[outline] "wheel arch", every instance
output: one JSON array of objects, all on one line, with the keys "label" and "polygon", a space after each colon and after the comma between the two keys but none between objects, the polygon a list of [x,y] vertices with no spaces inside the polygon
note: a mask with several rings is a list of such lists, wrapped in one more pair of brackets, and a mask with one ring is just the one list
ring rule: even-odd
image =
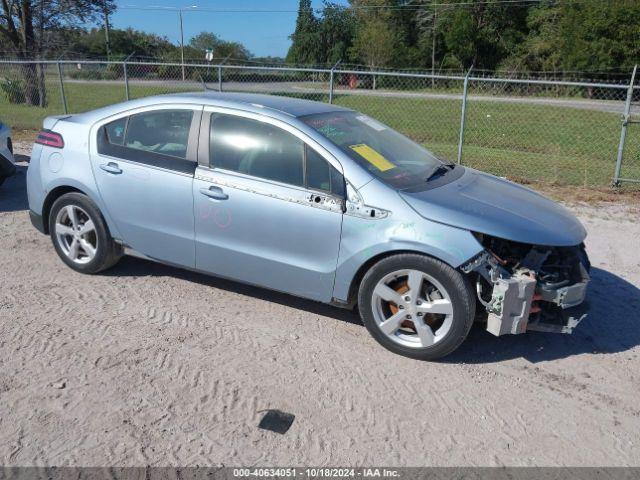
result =
[{"label": "wheel arch", "polygon": [[74,192],[82,194],[88,198],[95,204],[102,216],[111,234],[115,237],[116,232],[112,223],[99,199],[91,193],[91,190],[73,181],[69,181],[67,182],[62,182],[51,189],[46,195],[42,205],[42,215],[44,231],[45,234],[50,234],[49,227],[49,216],[53,205],[56,200],[65,194]]},{"label": "wheel arch", "polygon": [[42,210],[43,225],[44,229],[44,233],[50,234],[49,223],[49,218],[52,206],[55,201],[62,196],[68,193],[76,192],[88,196],[85,192],[75,187],[67,185],[63,185],[54,188],[47,194],[44,200]]},{"label": "wheel arch", "polygon": [[416,250],[408,248],[401,248],[403,249],[392,250],[381,252],[369,258],[359,267],[351,280],[348,291],[348,299],[346,303],[348,308],[354,308],[357,303],[358,291],[363,278],[368,271],[376,264],[382,260],[389,257],[402,254],[413,254],[431,258],[442,262],[453,268],[457,268],[448,262],[433,255],[420,250]]}]

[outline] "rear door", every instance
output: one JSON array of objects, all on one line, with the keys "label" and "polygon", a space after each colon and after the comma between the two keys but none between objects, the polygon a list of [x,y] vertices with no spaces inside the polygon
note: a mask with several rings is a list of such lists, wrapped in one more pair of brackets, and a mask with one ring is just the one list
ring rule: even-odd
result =
[{"label": "rear door", "polygon": [[98,188],[109,214],[113,219],[126,245],[138,252],[155,259],[182,266],[195,267],[193,202],[192,185],[197,159],[197,135],[202,111],[202,107],[180,105],[163,105],[158,107],[120,114],[99,123],[92,128],[91,157],[92,165]]},{"label": "rear door", "polygon": [[332,296],[341,233],[344,180],[337,161],[335,166],[330,164],[316,145],[309,144],[300,132],[276,120],[244,112],[220,111],[204,112],[201,130],[200,156],[206,160],[198,167],[194,183],[194,198],[196,222],[196,268],[229,278],[321,301],[329,301]]}]

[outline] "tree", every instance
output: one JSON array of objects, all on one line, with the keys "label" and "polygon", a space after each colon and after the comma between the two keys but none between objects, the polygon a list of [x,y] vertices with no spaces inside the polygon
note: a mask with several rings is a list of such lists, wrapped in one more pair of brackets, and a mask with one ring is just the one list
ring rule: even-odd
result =
[{"label": "tree", "polygon": [[215,33],[207,32],[201,32],[189,41],[189,46],[201,53],[212,49],[214,58],[232,58],[235,60],[247,60],[251,57],[251,53],[247,50],[245,46],[237,42],[228,42],[225,40],[221,40]]},{"label": "tree", "polygon": [[[438,31],[438,17],[437,4],[434,0],[430,0],[430,4],[425,4],[425,8],[418,10],[416,16],[416,27],[423,45],[428,45],[428,49],[430,52],[431,62],[431,74],[435,75],[436,54]],[[434,85],[434,79],[432,79],[432,85]]]},{"label": "tree", "polygon": [[189,45],[193,48],[202,51],[210,50],[214,50],[219,47],[222,41],[218,36],[213,33],[209,32],[201,32],[189,40]]},{"label": "tree", "polygon": [[354,40],[354,49],[371,69],[387,66],[393,55],[395,47],[395,36],[393,32],[386,22],[379,18],[371,18],[364,23],[358,26],[356,36]]},{"label": "tree", "polygon": [[241,44],[237,42],[229,42],[221,39],[213,33],[209,32],[201,32],[190,40],[189,45],[192,48],[200,52],[201,54],[207,50],[212,50],[214,58],[232,58],[238,60],[246,60],[251,57],[251,53]]},{"label": "tree", "polygon": [[[371,70],[386,66],[393,56],[396,42],[394,33],[385,21],[378,17],[373,17],[358,27],[354,42],[353,49],[365,62]],[[376,77],[374,74],[373,79],[373,89],[376,89]]]},{"label": "tree", "polygon": [[[94,20],[101,15],[107,14],[114,9],[114,0],[0,0],[2,9],[0,16],[0,35],[7,40],[19,59],[29,59],[41,57],[46,51],[46,46],[44,42],[45,32],[58,28],[65,25],[72,26]],[[46,106],[46,96],[44,86],[44,77],[42,69],[37,69],[34,64],[25,64],[23,68],[24,78],[24,95],[26,103],[33,105]]]},{"label": "tree", "polygon": [[[126,29],[110,29],[110,57],[122,59],[134,53],[136,57],[150,57],[154,58],[161,57],[176,47],[166,38],[161,36],[132,29],[131,27]],[[104,57],[106,53],[105,44],[104,31],[99,28],[93,28],[87,31],[81,30],[74,39],[71,47],[76,54],[83,54],[88,58]]]},{"label": "tree", "polygon": [[561,3],[546,2],[529,10],[527,20],[529,31],[525,40],[517,51],[505,61],[505,65],[513,69],[528,70],[565,71],[597,71],[626,69],[630,70],[640,57],[640,3],[633,0],[619,0],[615,2],[579,2],[572,0],[567,0]]},{"label": "tree", "polygon": [[331,3],[325,3],[320,21],[319,31],[321,44],[320,63],[327,63],[333,65],[338,61],[347,59],[349,50],[352,46],[356,23],[353,11],[343,6]]},{"label": "tree", "polygon": [[526,20],[529,7],[520,5],[480,2],[472,4],[456,5],[455,0],[446,0],[453,3],[449,6],[445,4],[441,7],[440,26],[442,31],[447,55],[450,61],[450,66],[460,68],[467,69],[473,65],[477,68],[494,70],[501,61],[516,51],[518,46],[526,38],[527,28]]},{"label": "tree", "polygon": [[319,24],[318,20],[315,16],[311,4],[311,0],[300,0],[295,31],[291,36],[292,44],[287,54],[286,59],[288,63],[301,64],[317,64],[320,56],[320,45]]}]

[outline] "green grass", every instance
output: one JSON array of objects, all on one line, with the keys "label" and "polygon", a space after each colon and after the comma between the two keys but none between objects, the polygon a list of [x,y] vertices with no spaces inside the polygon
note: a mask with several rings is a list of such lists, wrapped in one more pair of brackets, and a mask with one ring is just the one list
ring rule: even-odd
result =
[{"label": "green grass", "polygon": [[[36,130],[41,128],[42,120],[47,116],[64,114],[64,109],[58,81],[47,81],[48,104],[46,108],[9,104],[4,96],[0,95],[0,118],[15,129],[31,129]],[[125,101],[125,91],[124,84],[78,83],[66,82],[64,88],[69,113],[77,113],[87,111],[120,102]],[[130,85],[130,98],[133,99],[145,96],[193,90],[188,88],[183,89],[171,87]]]},{"label": "green grass", "polygon": [[[544,181],[570,185],[603,186],[610,184],[613,174],[620,133],[620,114],[562,107],[474,100],[468,103],[463,156],[463,164],[499,175],[523,181]],[[334,99],[336,104],[359,110],[393,127],[447,159],[456,161],[460,121],[461,101],[446,99],[395,98],[337,94]],[[65,90],[69,112],[80,112],[123,101],[125,97],[124,86],[115,84],[85,84],[66,82]],[[49,105],[45,109],[20,105],[10,105],[4,97],[0,97],[0,118],[17,129],[39,129],[45,116],[63,113],[58,82],[48,82]],[[640,179],[640,125],[630,127],[622,172],[623,177]],[[179,87],[130,85],[130,98],[180,91]],[[325,94],[295,96],[323,101],[328,101]]]},{"label": "green grass", "polygon": [[[620,114],[553,106],[506,103],[474,100],[468,103],[463,154],[463,164],[496,174],[525,181],[550,181],[560,183],[582,185],[608,185],[613,175],[621,127]],[[357,96],[338,97],[336,103],[362,111],[401,131],[445,158],[456,160],[460,122],[461,100],[388,98]],[[640,162],[638,158],[640,131],[639,127],[636,133],[629,134],[623,174],[631,178],[640,178]]]}]

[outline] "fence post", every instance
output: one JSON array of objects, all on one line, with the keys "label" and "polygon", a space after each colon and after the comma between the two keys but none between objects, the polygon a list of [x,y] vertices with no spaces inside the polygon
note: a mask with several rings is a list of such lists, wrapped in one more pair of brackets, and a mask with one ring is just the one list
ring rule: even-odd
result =
[{"label": "fence post", "polygon": [[128,78],[127,61],[126,63],[126,59],[123,63],[123,72],[125,87],[125,97],[126,101],[129,101],[130,99],[129,87]]},{"label": "fence post", "polygon": [[620,176],[624,150],[626,138],[627,127],[629,122],[631,105],[632,101],[635,79],[637,68],[637,63],[633,70],[630,83],[627,91],[627,95],[626,99],[622,125],[615,169],[613,181],[613,186],[617,187],[620,183]]},{"label": "fence post", "polygon": [[334,83],[334,73],[333,69],[331,69],[330,74],[329,94],[329,104],[333,104]]},{"label": "fence post", "polygon": [[222,65],[224,65],[231,56],[233,54],[229,54],[227,57],[222,60],[223,61],[218,64],[218,82],[219,92],[222,92]]},{"label": "fence post", "polygon": [[67,104],[64,87],[62,73],[61,64],[58,60],[57,65],[59,76],[59,82],[60,88],[61,98],[63,105],[64,110],[64,114],[68,114],[68,109]]},{"label": "fence post", "polygon": [[338,66],[341,62],[341,60],[338,60],[333,66],[330,71],[330,75],[329,96],[329,104],[333,104],[334,86],[334,71]]},{"label": "fence post", "polygon": [[134,52],[132,52],[124,59],[123,64],[123,73],[125,85],[125,95],[126,101],[129,101],[130,99],[129,85],[128,78],[128,68],[127,63],[130,58],[135,54],[135,50]]},{"label": "fence post", "polygon": [[471,66],[466,75],[464,80],[463,89],[462,106],[460,127],[458,148],[457,157],[457,163],[462,165],[462,159],[463,147],[465,128],[466,112],[466,108],[468,93],[468,87],[469,77],[472,70],[473,66]]}]

